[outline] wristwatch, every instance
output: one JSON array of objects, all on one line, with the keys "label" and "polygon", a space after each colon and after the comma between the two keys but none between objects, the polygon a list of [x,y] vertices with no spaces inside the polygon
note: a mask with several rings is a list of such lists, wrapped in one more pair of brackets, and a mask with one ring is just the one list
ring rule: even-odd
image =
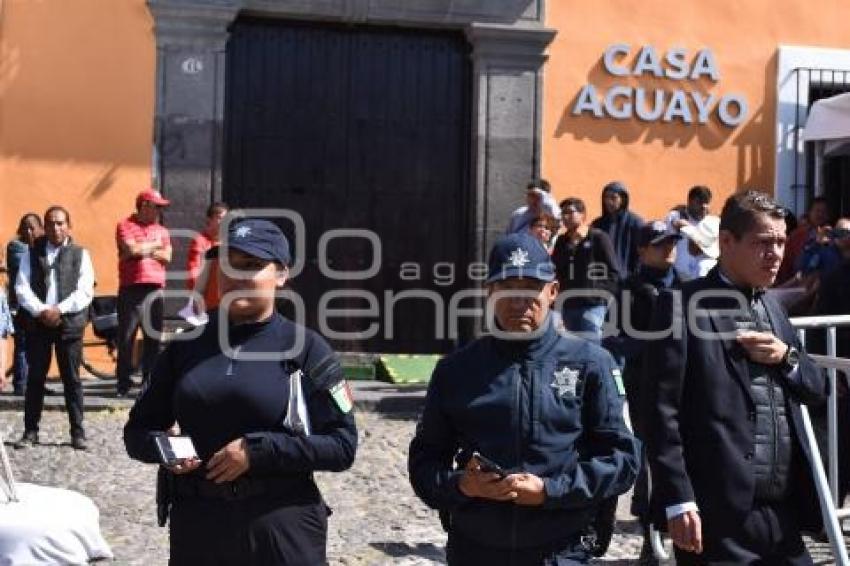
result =
[{"label": "wristwatch", "polygon": [[793,346],[789,344],[787,349],[782,359],[778,365],[781,371],[786,374],[791,373],[796,368],[799,363],[800,357],[799,351]]}]

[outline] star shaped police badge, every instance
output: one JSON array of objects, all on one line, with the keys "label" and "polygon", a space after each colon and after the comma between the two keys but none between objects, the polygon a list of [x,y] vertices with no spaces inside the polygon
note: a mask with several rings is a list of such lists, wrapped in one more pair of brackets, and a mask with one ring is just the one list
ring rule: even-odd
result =
[{"label": "star shaped police badge", "polygon": [[554,380],[551,384],[551,387],[557,391],[558,396],[563,397],[565,393],[569,393],[571,395],[575,395],[577,382],[579,374],[579,370],[571,370],[568,366],[554,372]]},{"label": "star shaped police badge", "polygon": [[239,226],[235,231],[235,236],[241,238],[243,238],[247,236],[251,233],[251,228],[248,226]]},{"label": "star shaped police badge", "polygon": [[530,261],[528,256],[528,252],[520,248],[518,248],[512,252],[509,258],[510,264],[515,267],[522,267],[526,265]]}]

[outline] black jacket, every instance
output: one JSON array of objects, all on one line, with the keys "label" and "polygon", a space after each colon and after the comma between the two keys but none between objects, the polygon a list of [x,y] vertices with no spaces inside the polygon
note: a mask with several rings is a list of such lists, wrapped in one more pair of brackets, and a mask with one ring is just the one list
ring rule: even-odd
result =
[{"label": "black jacket", "polygon": [[649,330],[653,314],[657,306],[660,293],[666,288],[677,288],[682,284],[672,266],[666,273],[642,265],[623,282],[618,320],[620,325],[619,335],[603,339],[603,346],[614,354],[625,359],[625,366],[623,371],[633,429],[642,437],[645,408],[642,398],[642,393],[645,388],[643,370],[644,353],[650,338],[641,334]]},{"label": "black jacket", "polygon": [[[556,273],[562,293],[578,289],[603,291],[615,296],[618,290],[620,278],[624,277],[610,238],[604,231],[590,228],[586,237],[573,246],[566,236],[561,236],[556,240],[552,253],[552,260],[556,268]],[[602,296],[597,297],[569,297],[564,300],[563,307],[570,308],[607,303],[607,299]]]},{"label": "black jacket", "polygon": [[[178,422],[182,433],[191,437],[202,461],[206,462],[215,452],[234,439],[245,438],[251,466],[245,477],[268,477],[288,481],[312,477],[312,471],[341,471],[351,466],[355,456],[357,436],[354,418],[350,409],[343,411],[333,394],[340,385],[345,386],[343,372],[336,356],[322,337],[276,314],[264,322],[223,327],[221,336],[226,337],[233,351],[232,357],[223,352],[219,331],[219,311],[212,311],[210,323],[203,327],[198,336],[188,341],[172,341],[158,358],[149,384],[133,406],[124,430],[125,447],[131,458],[150,463],[158,462],[158,454],[153,438]],[[309,437],[294,433],[283,426],[289,403],[290,374],[296,369],[303,370],[302,387],[312,430]],[[195,475],[203,476],[203,467]]]},{"label": "black jacket", "polygon": [[[850,314],[850,272],[850,259],[845,259],[839,266],[823,275],[821,281],[813,315],[843,315]],[[837,328],[837,356],[842,357],[850,357],[850,327]],[[809,334],[821,334],[819,342],[823,342],[823,331],[817,332],[809,331]],[[819,351],[826,353],[826,348],[822,347]],[[812,351],[817,351],[812,347]]]},{"label": "black jacket", "polygon": [[620,186],[619,193],[624,201],[619,211],[612,215],[604,214],[593,221],[591,226],[607,233],[611,239],[624,277],[629,275],[637,268],[639,261],[637,246],[640,228],[646,223],[641,217],[629,210],[629,195],[625,187]]},{"label": "black jacket", "polygon": [[[666,525],[665,508],[692,500],[697,503],[705,528],[717,534],[736,529],[754,501],[755,473],[753,464],[756,420],[747,359],[734,339],[736,324],[730,312],[738,303],[731,297],[718,297],[716,290],[734,291],[722,280],[716,267],[706,277],[684,284],[678,301],[674,292],[664,291],[660,297],[650,330],[675,329],[667,338],[649,341],[645,356],[646,397],[648,422],[646,439],[653,483],[652,501],[658,524]],[[820,518],[810,465],[812,456],[804,437],[800,404],[821,405],[826,401],[827,387],[822,373],[804,353],[797,373],[788,376],[775,369],[775,376],[784,386],[790,407],[796,465],[793,472],[791,503],[796,510],[803,528],[819,528]],[[801,349],[797,336],[781,306],[766,294],[763,301],[773,328],[780,339]],[[691,305],[693,295],[705,291],[714,293]],[[682,325],[678,333],[674,325]]]}]

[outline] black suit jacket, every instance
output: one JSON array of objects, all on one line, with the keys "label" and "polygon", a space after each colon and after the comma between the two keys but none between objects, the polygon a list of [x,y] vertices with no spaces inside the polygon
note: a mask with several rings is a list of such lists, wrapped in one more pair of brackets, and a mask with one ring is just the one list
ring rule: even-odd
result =
[{"label": "black suit jacket", "polygon": [[[648,341],[644,369],[647,389],[644,408],[648,421],[647,446],[652,475],[652,500],[656,523],[666,525],[665,509],[669,506],[694,500],[698,505],[706,532],[720,533],[727,529],[735,530],[754,503],[755,477],[752,460],[755,449],[755,407],[751,392],[748,365],[743,349],[735,342],[736,318],[729,310],[747,308],[747,298],[724,283],[716,268],[705,277],[685,284],[678,299],[675,291],[665,291],[660,298],[651,326],[652,330],[674,329],[667,338]],[[820,516],[810,465],[812,455],[804,437],[800,404],[819,405],[826,401],[827,385],[823,374],[804,353],[794,377],[780,376],[790,400],[795,462],[791,483],[792,501],[806,530],[819,528]],[[764,303],[776,336],[801,350],[797,336],[781,306],[769,296],[764,296]],[[725,290],[725,296],[718,296],[717,290]]]}]

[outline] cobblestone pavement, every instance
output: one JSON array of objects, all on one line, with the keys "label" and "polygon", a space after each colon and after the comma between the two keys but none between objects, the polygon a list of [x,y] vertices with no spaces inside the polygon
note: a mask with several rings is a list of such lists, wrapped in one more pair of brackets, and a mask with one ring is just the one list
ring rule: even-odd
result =
[{"label": "cobblestone pavement", "polygon": [[[442,563],[445,537],[435,514],[418,501],[409,486],[406,470],[406,450],[416,422],[412,415],[360,411],[357,416],[361,444],[353,470],[339,474],[319,474],[318,480],[325,496],[334,513],[330,519],[329,556],[332,565],[406,565]],[[156,526],[154,508],[154,467],[132,461],[125,455],[121,438],[121,429],[126,418],[126,409],[89,412],[86,416],[90,447],[88,452],[76,452],[69,446],[67,418],[64,412],[48,411],[43,416],[41,438],[44,445],[31,449],[17,450],[7,445],[21,434],[22,413],[15,411],[0,411],[0,426],[18,480],[73,489],[91,497],[100,509],[102,532],[111,546],[119,564],[157,565],[167,563],[168,531]],[[598,562],[608,564],[635,564],[640,544],[635,523],[621,510],[619,528],[608,555]],[[825,547],[820,544],[815,550],[816,564],[830,564]]]}]

